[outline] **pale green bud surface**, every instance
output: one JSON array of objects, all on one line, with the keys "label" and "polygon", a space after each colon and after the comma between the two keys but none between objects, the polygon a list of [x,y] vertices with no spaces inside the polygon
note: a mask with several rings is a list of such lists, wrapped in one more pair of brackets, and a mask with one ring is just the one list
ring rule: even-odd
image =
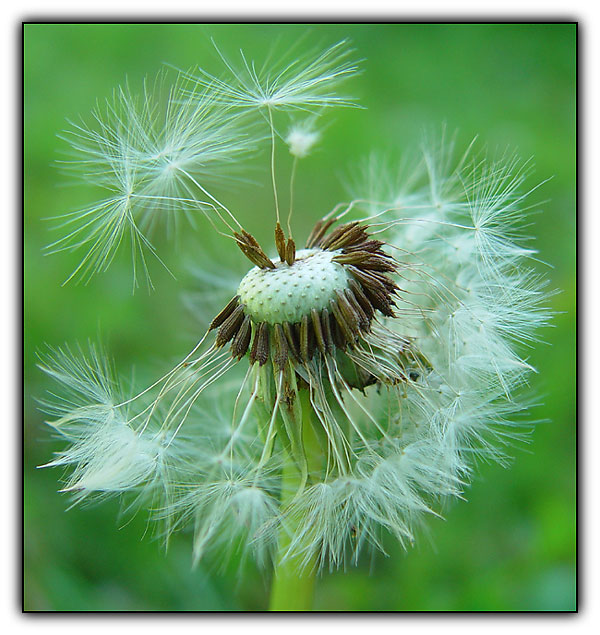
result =
[{"label": "pale green bud surface", "polygon": [[299,323],[304,315],[309,315],[312,309],[320,311],[328,307],[331,300],[335,299],[335,291],[343,292],[348,286],[350,276],[344,266],[332,261],[338,252],[315,249],[305,249],[297,252],[295,261],[291,266],[284,262],[278,263],[275,269],[263,269],[256,267],[250,270],[242,280],[238,288],[239,302],[245,306],[245,311],[255,323],[264,322],[274,324],[286,322]]}]

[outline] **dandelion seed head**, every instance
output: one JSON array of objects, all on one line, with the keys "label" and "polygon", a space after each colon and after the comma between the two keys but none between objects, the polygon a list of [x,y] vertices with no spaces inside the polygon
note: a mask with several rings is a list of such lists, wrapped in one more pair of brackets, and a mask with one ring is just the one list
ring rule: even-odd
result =
[{"label": "dandelion seed head", "polygon": [[[294,158],[289,190],[294,182],[296,159],[306,156],[320,136],[310,120],[294,125],[286,137],[275,130],[274,111],[317,110],[350,102],[334,92],[340,82],[357,71],[340,44],[313,58],[260,68],[243,55],[240,69],[224,59],[230,78],[182,74],[163,114],[146,93],[140,101],[121,90],[106,116],[97,116],[98,130],[79,126],[73,144],[88,156],[89,177],[108,191],[108,197],[67,222],[72,229],[56,248],[89,247],[79,273],[107,269],[127,231],[141,250],[152,248],[144,233],[163,213],[199,211],[253,266],[246,274],[226,281],[234,297],[213,310],[205,333],[188,355],[162,377],[133,397],[126,398],[110,363],[100,351],[53,350],[41,367],[63,387],[60,396],[43,405],[68,446],[47,465],[71,467],[65,489],[82,497],[135,492],[139,500],[151,498],[153,515],[163,523],[165,536],[192,524],[195,562],[213,549],[251,554],[263,565],[273,559],[281,535],[287,536],[282,560],[299,559],[307,567],[343,567],[369,548],[383,550],[387,532],[407,547],[415,542],[423,517],[438,516],[447,498],[464,498],[478,458],[506,463],[511,443],[526,438],[527,427],[519,423],[531,400],[521,398],[532,370],[523,347],[535,344],[538,328],[547,323],[545,281],[530,265],[533,253],[523,234],[528,192],[522,189],[529,167],[508,154],[497,161],[469,149],[461,155],[443,131],[439,142],[426,141],[419,158],[369,158],[352,190],[353,199],[318,220],[301,248],[291,230],[291,199],[287,237],[281,226],[275,167],[275,143],[283,139]],[[251,124],[248,138],[234,132],[255,110],[269,124],[275,213],[274,250],[266,249],[207,188],[207,179],[238,160],[263,137]],[[224,286],[223,270],[201,271],[201,280]]]}]

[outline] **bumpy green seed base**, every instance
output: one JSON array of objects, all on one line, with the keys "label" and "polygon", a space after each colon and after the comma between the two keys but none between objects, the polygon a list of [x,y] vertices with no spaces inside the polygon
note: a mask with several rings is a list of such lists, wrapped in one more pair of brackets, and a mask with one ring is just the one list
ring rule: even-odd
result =
[{"label": "bumpy green seed base", "polygon": [[286,322],[299,323],[304,315],[309,315],[312,309],[319,311],[327,307],[337,291],[342,291],[348,287],[349,275],[343,266],[331,260],[337,253],[318,249],[306,249],[296,252],[296,260],[291,266],[284,262],[278,263],[275,269],[263,269],[255,267],[243,278],[238,289],[240,303],[245,306],[245,312],[255,323],[264,322],[274,324]]}]

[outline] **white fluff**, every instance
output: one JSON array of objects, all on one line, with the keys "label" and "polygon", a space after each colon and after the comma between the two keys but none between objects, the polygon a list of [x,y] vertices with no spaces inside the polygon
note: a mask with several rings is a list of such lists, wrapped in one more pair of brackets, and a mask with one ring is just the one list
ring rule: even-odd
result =
[{"label": "white fluff", "polygon": [[[404,545],[413,544],[421,518],[439,514],[446,498],[463,496],[477,457],[504,461],[508,444],[523,436],[517,423],[530,398],[523,391],[532,370],[523,346],[535,343],[537,329],[547,322],[545,282],[531,267],[532,249],[522,235],[527,207],[525,182],[527,167],[508,155],[496,161],[468,150],[456,154],[452,141],[426,142],[420,157],[399,161],[371,158],[354,187],[354,202],[336,208],[345,220],[362,219],[401,264],[397,281],[402,290],[395,320],[379,316],[368,337],[369,351],[350,355],[382,383],[360,393],[346,385],[334,356],[303,370],[304,413],[324,438],[324,461],[289,502],[279,503],[284,447],[275,442],[280,424],[273,403],[281,388],[269,365],[250,368],[204,338],[174,369],[136,396],[125,401],[104,355],[92,347],[89,353],[54,350],[41,366],[62,385],[61,397],[45,405],[68,446],[49,466],[73,466],[65,488],[80,496],[141,491],[151,495],[155,515],[165,523],[165,534],[193,523],[195,560],[212,548],[244,549],[264,563],[271,557],[281,530],[291,533],[286,557],[301,556],[307,565],[316,558],[321,566],[336,567],[357,559],[363,547],[382,548],[381,531],[388,531]],[[264,136],[258,124],[268,121],[273,144],[277,140],[271,112],[348,105],[348,99],[334,95],[335,86],[357,69],[345,60],[345,45],[339,44],[310,60],[260,72],[244,57],[241,71],[229,65],[230,79],[217,79],[205,73],[184,77],[170,95],[165,117],[157,119],[148,93],[138,102],[125,90],[118,92],[105,113],[96,115],[98,129],[76,126],[72,144],[82,154],[88,177],[109,190],[108,198],[66,219],[68,233],[54,248],[88,247],[77,273],[84,276],[107,268],[127,232],[145,268],[144,250],[154,250],[139,226],[159,220],[164,211],[201,209],[220,230],[230,233],[241,229],[235,215],[207,190],[204,179],[218,177],[225,164],[236,161]],[[264,271],[255,269],[244,278],[238,292],[259,318],[275,322],[296,319],[316,298],[291,295],[292,311],[288,316],[279,297],[290,276],[263,294]],[[393,361],[408,337],[430,363],[430,368],[415,360],[415,377],[394,375]],[[317,257],[309,274],[323,276],[324,307],[338,284],[329,256]],[[296,158],[307,154],[316,138],[296,135],[286,139]],[[239,119],[260,113],[247,138],[238,133]],[[222,276],[218,266],[206,276]],[[273,145],[272,174],[276,201]]]}]

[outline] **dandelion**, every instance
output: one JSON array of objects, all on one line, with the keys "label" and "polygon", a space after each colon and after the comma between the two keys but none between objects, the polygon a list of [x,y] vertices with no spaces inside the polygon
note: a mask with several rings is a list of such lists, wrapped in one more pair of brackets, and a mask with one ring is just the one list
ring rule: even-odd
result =
[{"label": "dandelion", "polygon": [[[222,226],[250,264],[225,305],[218,308],[200,341],[171,371],[133,397],[125,397],[103,355],[93,348],[87,354],[56,350],[42,362],[42,368],[64,386],[66,398],[45,405],[69,445],[49,466],[74,466],[65,488],[79,499],[94,495],[135,493],[138,503],[150,500],[153,515],[163,523],[165,536],[193,524],[195,562],[211,551],[254,557],[260,564],[276,566],[271,608],[308,608],[314,572],[354,564],[366,548],[384,549],[384,533],[392,534],[403,546],[412,545],[424,516],[438,516],[447,497],[463,497],[477,457],[505,461],[510,444],[525,437],[528,429],[518,423],[529,402],[519,397],[532,369],[521,349],[535,342],[536,329],[546,323],[544,281],[527,264],[534,253],[521,236],[525,216],[527,165],[503,156],[498,162],[472,151],[456,154],[453,140],[443,137],[437,148],[427,141],[419,160],[407,159],[410,171],[388,161],[369,160],[352,187],[354,197],[317,220],[301,249],[291,234],[291,202],[287,237],[280,224],[275,172],[276,131],[271,110],[347,104],[330,92],[355,66],[339,61],[339,45],[310,61],[259,73],[243,55],[245,75],[236,74],[234,85],[201,73],[202,95],[170,101],[169,128],[157,137],[147,104],[134,117],[130,97],[120,92],[121,107],[135,125],[104,125],[100,152],[90,151],[90,164],[112,157],[101,177],[110,181],[129,174],[137,214],[197,209]],[[245,143],[226,140],[249,106],[268,108],[275,213],[274,250],[264,249],[232,212],[189,175],[213,169],[246,148]],[[80,214],[94,223],[88,265],[107,265],[119,240],[120,225],[107,222],[100,207]],[[293,185],[296,159],[306,156],[319,135],[310,127],[300,127],[285,138],[294,157],[290,180]],[[233,109],[221,119],[210,109],[216,103]],[[257,125],[254,143],[264,138]]]}]

